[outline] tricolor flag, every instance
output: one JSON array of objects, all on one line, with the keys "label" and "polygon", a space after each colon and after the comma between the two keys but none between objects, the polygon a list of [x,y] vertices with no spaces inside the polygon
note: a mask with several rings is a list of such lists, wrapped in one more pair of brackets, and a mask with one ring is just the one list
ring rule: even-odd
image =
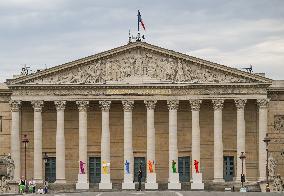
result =
[{"label": "tricolor flag", "polygon": [[140,22],[144,30],[146,30],[145,27],[144,23],[141,16],[139,9],[138,12],[138,32],[140,28],[139,29],[140,26]]}]

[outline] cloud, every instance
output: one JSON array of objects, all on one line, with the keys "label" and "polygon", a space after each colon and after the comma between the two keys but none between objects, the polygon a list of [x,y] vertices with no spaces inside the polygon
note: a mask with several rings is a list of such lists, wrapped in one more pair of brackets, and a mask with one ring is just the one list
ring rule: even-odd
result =
[{"label": "cloud", "polygon": [[134,1],[126,0],[122,1],[108,0],[101,1],[85,0],[80,1],[70,0],[50,0],[46,1],[30,0],[10,0],[0,2],[0,81],[4,81],[20,71],[21,66],[25,64],[32,66],[34,69],[50,67],[122,45],[127,43],[128,37],[128,28],[135,34],[137,24],[136,11],[140,9],[147,29],[146,34],[147,42],[163,47],[227,65],[240,68],[252,64],[255,72],[265,72],[270,78],[283,79],[284,71],[283,67],[284,41],[284,0],[253,0],[249,1],[241,0],[237,1],[217,0],[186,0],[174,1],[156,0]]}]

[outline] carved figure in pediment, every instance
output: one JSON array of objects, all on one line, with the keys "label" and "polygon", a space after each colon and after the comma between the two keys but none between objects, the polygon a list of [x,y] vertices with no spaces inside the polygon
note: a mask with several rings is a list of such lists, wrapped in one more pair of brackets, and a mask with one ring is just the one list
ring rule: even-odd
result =
[{"label": "carved figure in pediment", "polygon": [[145,70],[144,75],[146,75],[153,78],[157,78],[158,76],[158,72],[156,71],[160,68],[157,66],[156,65],[155,61],[153,61],[152,57],[150,60],[149,58],[147,64],[144,69]]},{"label": "carved figure in pediment", "polygon": [[240,76],[230,75],[203,65],[193,63],[185,60],[177,59],[173,57],[160,55],[156,53],[147,52],[142,50],[138,51],[134,50],[129,52],[103,59],[99,59],[88,65],[77,65],[78,67],[69,68],[53,75],[50,75],[44,78],[40,78],[33,81],[32,83],[46,84],[50,83],[65,84],[82,84],[86,83],[88,84],[103,83],[106,81],[123,81],[130,77],[136,77],[147,76],[147,78],[151,78],[157,81],[176,82],[205,83],[238,82],[249,82],[250,80]]},{"label": "carved figure in pediment", "polygon": [[175,63],[173,59],[168,59],[168,63],[167,61],[164,62],[166,62],[165,66],[166,72],[165,79],[168,80],[173,80],[175,76]]},{"label": "carved figure in pediment", "polygon": [[91,82],[99,83],[103,83],[104,81],[104,73],[103,68],[104,66],[102,62],[100,61],[97,62],[97,63],[87,66],[86,70],[85,71],[85,75],[83,79],[82,77],[82,82],[85,83],[93,83]]},{"label": "carved figure in pediment", "polygon": [[176,73],[175,80],[179,82],[182,82],[186,81],[186,76],[187,76],[184,70],[184,66],[182,62],[178,61],[176,69]]},{"label": "carved figure in pediment", "polygon": [[143,65],[145,58],[146,57],[139,58],[139,56],[137,55],[135,55],[135,61],[134,68],[133,70],[135,71],[132,75],[142,76],[143,74]]}]

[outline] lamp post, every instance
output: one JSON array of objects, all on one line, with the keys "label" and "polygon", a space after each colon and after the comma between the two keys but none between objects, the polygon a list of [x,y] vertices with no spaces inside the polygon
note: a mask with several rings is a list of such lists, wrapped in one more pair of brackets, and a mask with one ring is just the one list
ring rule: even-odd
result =
[{"label": "lamp post", "polygon": [[263,140],[266,144],[266,184],[267,182],[266,188],[266,192],[270,192],[269,183],[269,178],[268,180],[269,175],[268,166],[268,152],[269,154],[268,149],[269,142],[272,140],[268,137],[268,133],[266,133],[266,135],[264,139]]},{"label": "lamp post", "polygon": [[241,159],[242,163],[242,169],[241,178],[242,188],[244,188],[243,184],[245,181],[245,176],[243,172],[243,164],[244,160],[246,157],[244,153],[245,152],[241,152],[241,154],[239,158]]},{"label": "lamp post", "polygon": [[24,164],[25,170],[24,171],[25,181],[27,179],[26,176],[26,152],[27,144],[29,143],[29,139],[28,139],[26,134],[24,134],[24,136],[22,140],[22,141],[24,144],[24,155],[25,153],[24,157],[25,156]]},{"label": "lamp post", "polygon": [[49,157],[48,156],[46,152],[45,152],[43,157],[44,167],[44,175],[43,182],[45,182],[46,175],[45,177],[46,174],[45,173],[46,164],[48,160]]}]

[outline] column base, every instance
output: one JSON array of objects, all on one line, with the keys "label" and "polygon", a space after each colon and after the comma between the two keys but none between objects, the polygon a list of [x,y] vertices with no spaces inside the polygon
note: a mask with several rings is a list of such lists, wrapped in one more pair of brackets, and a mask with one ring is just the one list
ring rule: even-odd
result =
[{"label": "column base", "polygon": [[76,189],[85,190],[89,189],[89,184],[87,178],[87,174],[78,174],[78,180],[76,184]]},{"label": "column base", "polygon": [[202,181],[202,173],[193,173],[192,176],[193,182],[191,184],[191,190],[204,190],[204,183]]},{"label": "column base", "polygon": [[64,179],[55,179],[57,180],[53,183],[60,184],[66,184],[66,180]]},{"label": "column base", "polygon": [[99,189],[112,189],[112,184],[110,180],[110,174],[101,174],[101,182],[99,184]]},{"label": "column base", "polygon": [[147,177],[145,185],[145,189],[149,189],[154,190],[158,189],[158,183],[156,183],[156,173],[147,173]]},{"label": "column base", "polygon": [[214,178],[213,182],[216,183],[224,183],[226,181],[222,178]]},{"label": "column base", "polygon": [[177,173],[170,173],[168,187],[168,189],[173,189],[177,190],[181,189],[181,183],[179,181],[179,174]]},{"label": "column base", "polygon": [[132,176],[134,175],[130,174],[124,174],[124,180],[122,184],[122,189],[130,190],[134,190],[135,188],[135,183],[133,183],[133,178]]}]

